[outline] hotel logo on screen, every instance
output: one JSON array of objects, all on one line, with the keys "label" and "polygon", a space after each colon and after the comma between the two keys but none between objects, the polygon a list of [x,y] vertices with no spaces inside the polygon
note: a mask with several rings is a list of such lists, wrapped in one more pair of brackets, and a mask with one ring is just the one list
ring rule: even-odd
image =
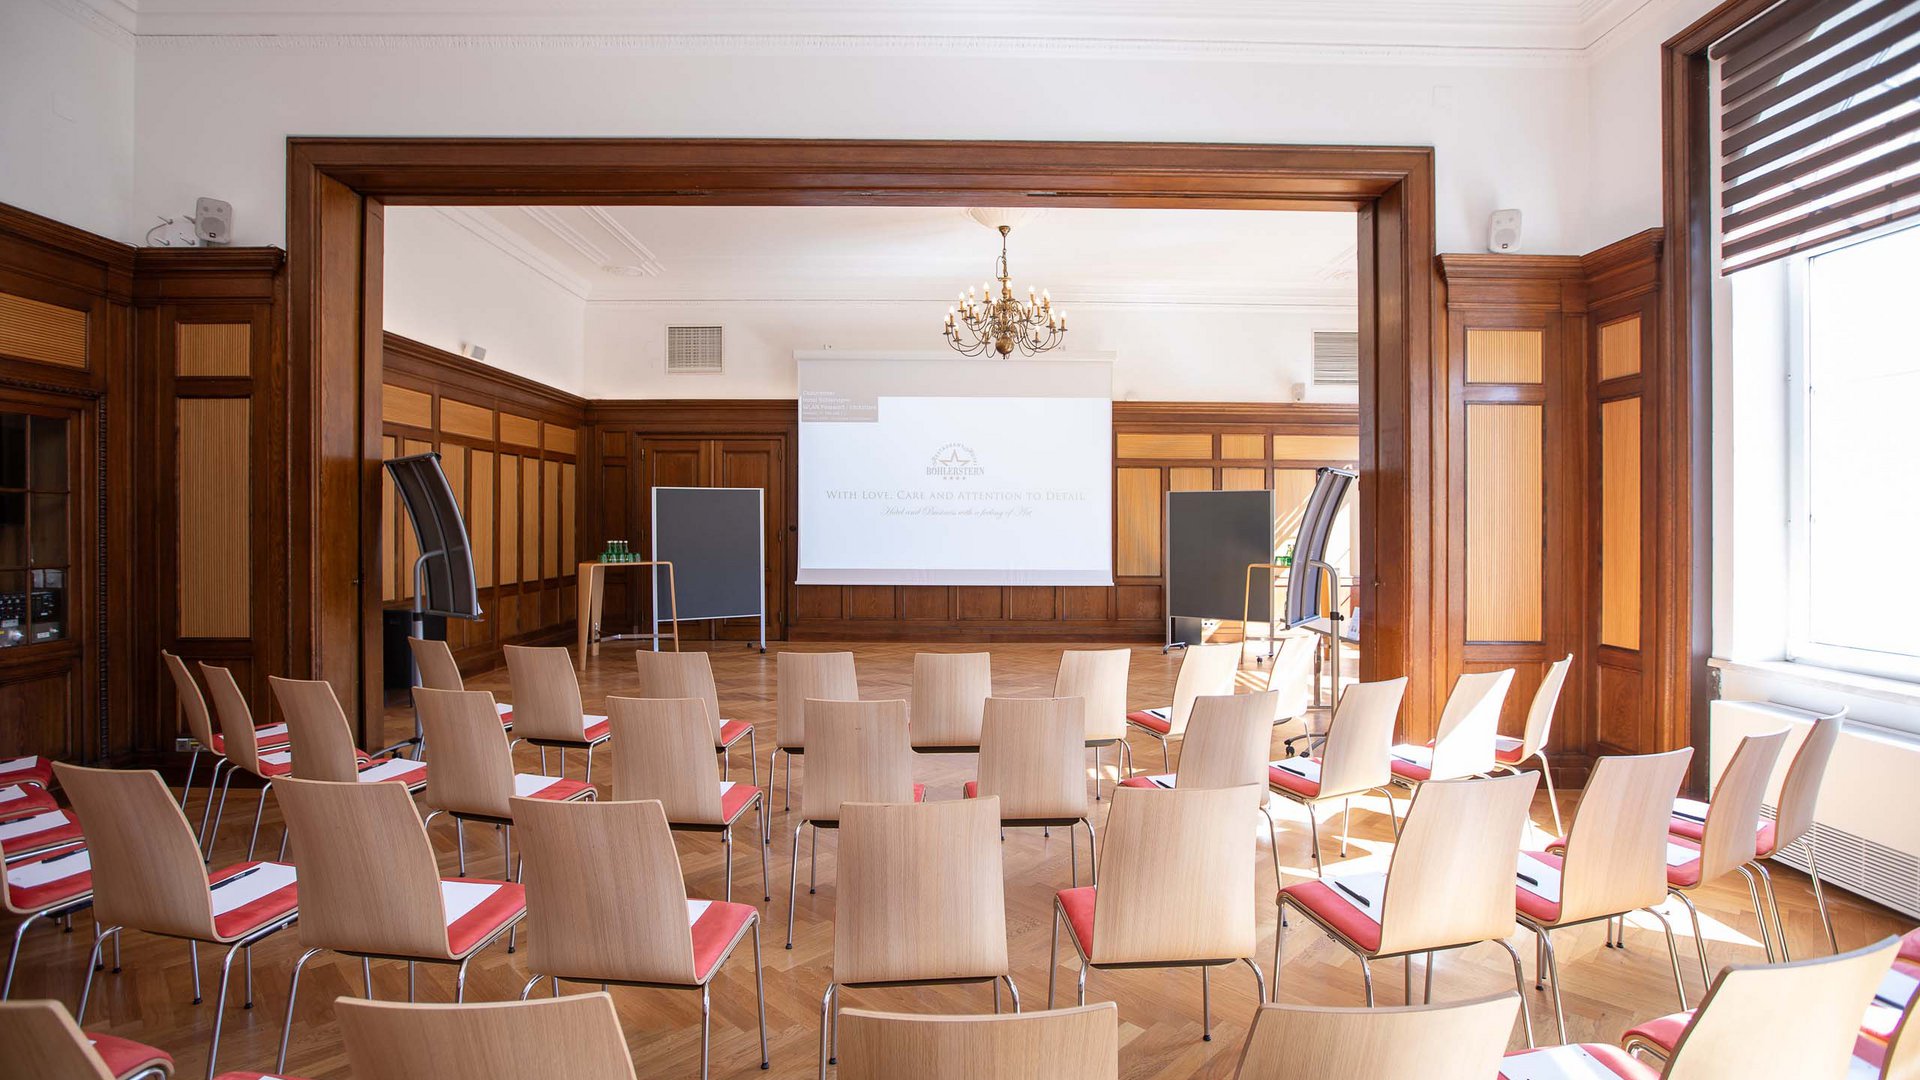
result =
[{"label": "hotel logo on screen", "polygon": [[946,479],[960,479],[984,475],[984,469],[979,463],[978,457],[970,447],[959,443],[949,443],[940,447],[934,452],[926,469],[926,475]]}]

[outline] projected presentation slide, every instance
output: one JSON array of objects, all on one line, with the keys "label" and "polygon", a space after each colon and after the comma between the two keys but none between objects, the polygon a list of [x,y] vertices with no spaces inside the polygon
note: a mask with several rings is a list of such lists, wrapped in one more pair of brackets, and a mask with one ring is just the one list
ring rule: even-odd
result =
[{"label": "projected presentation slide", "polygon": [[1111,585],[1111,365],[1105,361],[814,359],[799,360],[799,584],[1014,585]]}]

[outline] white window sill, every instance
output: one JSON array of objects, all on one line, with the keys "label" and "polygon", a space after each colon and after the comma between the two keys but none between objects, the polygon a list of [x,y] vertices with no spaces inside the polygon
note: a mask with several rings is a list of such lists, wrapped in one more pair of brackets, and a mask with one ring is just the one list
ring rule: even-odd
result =
[{"label": "white window sill", "polygon": [[1776,660],[1753,660],[1739,661],[1713,657],[1708,660],[1709,666],[1718,669],[1795,682],[1811,688],[1854,695],[1902,706],[1920,708],[1920,683],[1824,667],[1807,663]]}]

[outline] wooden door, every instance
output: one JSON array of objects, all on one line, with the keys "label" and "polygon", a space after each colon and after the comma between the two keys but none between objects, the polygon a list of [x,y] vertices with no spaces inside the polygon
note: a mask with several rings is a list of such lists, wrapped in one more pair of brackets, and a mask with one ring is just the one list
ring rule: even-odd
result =
[{"label": "wooden door", "polygon": [[[761,488],[765,491],[764,516],[765,594],[767,631],[770,638],[783,636],[786,557],[785,470],[783,440],[775,438],[743,438],[714,441],[712,484],[723,487]],[[755,618],[723,621],[715,636],[730,640],[751,640],[759,637],[759,623]]]},{"label": "wooden door", "polygon": [[[630,552],[645,559],[651,551],[651,508],[653,487],[708,486],[711,451],[706,440],[687,438],[642,438],[636,439],[637,460],[634,475],[633,499],[627,517],[629,534],[612,539],[627,539]],[[645,571],[613,571],[608,574],[605,614],[601,620],[604,632],[628,632],[631,625],[646,626],[651,618],[650,593]]]}]

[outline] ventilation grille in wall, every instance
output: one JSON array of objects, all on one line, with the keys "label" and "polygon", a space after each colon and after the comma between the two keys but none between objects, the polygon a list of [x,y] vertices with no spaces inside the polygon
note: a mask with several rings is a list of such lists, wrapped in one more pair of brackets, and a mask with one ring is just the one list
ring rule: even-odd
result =
[{"label": "ventilation grille in wall", "polygon": [[[1907,914],[1920,916],[1920,860],[1905,852],[1843,830],[1816,822],[1804,840],[1780,852],[1779,861],[1802,871],[1807,870],[1806,845],[1811,843],[1822,879]],[[1762,804],[1763,817],[1770,820],[1776,816],[1774,805]]]},{"label": "ventilation grille in wall", "polygon": [[1315,385],[1358,385],[1358,332],[1314,331],[1313,335],[1312,356],[1312,380]]},{"label": "ventilation grille in wall", "polygon": [[668,326],[667,370],[668,374],[710,374],[723,372],[722,330],[721,326]]}]

